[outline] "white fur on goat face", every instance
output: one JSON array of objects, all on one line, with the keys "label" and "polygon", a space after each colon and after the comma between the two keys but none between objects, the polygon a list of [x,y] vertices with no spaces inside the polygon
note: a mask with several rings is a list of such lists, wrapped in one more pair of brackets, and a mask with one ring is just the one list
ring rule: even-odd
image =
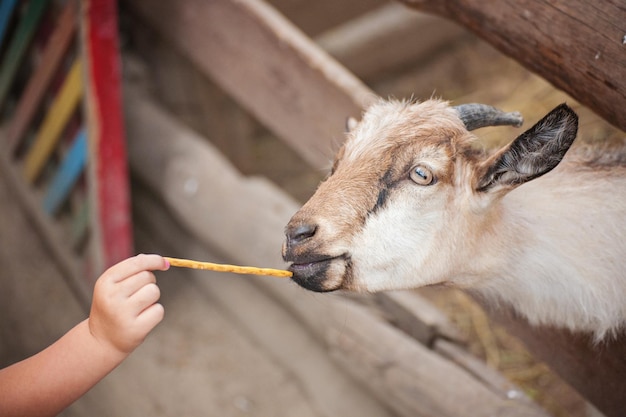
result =
[{"label": "white fur on goat face", "polygon": [[[292,228],[315,224],[315,237],[302,245],[284,244],[284,256],[299,260],[294,269],[294,279],[306,288],[318,291],[341,289],[368,291],[413,287],[443,282],[451,265],[447,256],[433,256],[440,248],[455,249],[454,231],[464,226],[450,224],[460,217],[446,218],[452,206],[462,207],[458,199],[468,199],[468,195],[457,195],[456,190],[470,190],[459,183],[472,181],[462,174],[469,171],[458,164],[465,159],[456,159],[457,146],[466,146],[471,137],[452,109],[442,102],[430,101],[418,105],[398,102],[384,102],[368,110],[360,124],[350,134],[338,156],[330,176],[290,222]],[[433,184],[421,185],[412,180],[410,173],[417,166],[429,170],[434,178]]]},{"label": "white fur on goat face", "polygon": [[446,185],[423,187],[412,184],[404,184],[391,192],[385,207],[369,216],[362,228],[354,237],[350,252],[353,272],[352,280],[349,284],[350,289],[365,291],[374,291],[418,287],[442,282],[446,275],[447,267],[443,257],[435,255],[443,239],[446,239],[446,231],[441,226],[450,220],[444,218],[448,198],[444,192],[437,192],[434,188],[442,188]]}]

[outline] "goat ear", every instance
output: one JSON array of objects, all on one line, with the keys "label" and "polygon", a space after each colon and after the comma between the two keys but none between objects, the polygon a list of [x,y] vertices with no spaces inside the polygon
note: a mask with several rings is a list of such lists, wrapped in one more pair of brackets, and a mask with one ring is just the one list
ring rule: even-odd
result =
[{"label": "goat ear", "polygon": [[532,127],[517,138],[509,145],[482,164],[476,188],[480,192],[488,191],[495,188],[509,190],[540,176],[550,171],[558,165],[576,137],[578,126],[578,118],[575,112],[565,104],[561,104],[550,112]]}]

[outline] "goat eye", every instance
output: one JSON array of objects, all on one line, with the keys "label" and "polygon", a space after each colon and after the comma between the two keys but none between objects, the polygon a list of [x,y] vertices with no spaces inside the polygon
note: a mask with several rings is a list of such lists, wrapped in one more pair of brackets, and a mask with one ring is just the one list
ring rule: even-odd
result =
[{"label": "goat eye", "polygon": [[432,173],[429,169],[422,165],[418,165],[413,167],[410,172],[410,176],[411,180],[420,185],[430,185],[434,183],[434,177]]}]

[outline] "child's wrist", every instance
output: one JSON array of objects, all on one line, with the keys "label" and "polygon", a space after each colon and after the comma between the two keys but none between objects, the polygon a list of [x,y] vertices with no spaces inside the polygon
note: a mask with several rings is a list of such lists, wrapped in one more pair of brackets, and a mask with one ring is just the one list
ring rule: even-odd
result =
[{"label": "child's wrist", "polygon": [[117,362],[122,362],[130,353],[118,348],[113,342],[102,336],[95,334],[90,325],[90,318],[88,318],[81,324],[85,325],[87,333],[93,348],[98,350],[103,357],[109,360]]}]

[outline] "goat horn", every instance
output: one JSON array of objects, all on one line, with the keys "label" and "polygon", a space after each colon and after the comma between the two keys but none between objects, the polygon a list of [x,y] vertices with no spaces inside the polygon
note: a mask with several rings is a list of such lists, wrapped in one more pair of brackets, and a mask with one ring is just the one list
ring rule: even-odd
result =
[{"label": "goat horn", "polygon": [[522,115],[518,112],[504,112],[491,106],[482,104],[473,103],[469,104],[464,104],[453,107],[457,112],[459,117],[465,125],[467,130],[470,131],[483,127],[508,125],[518,127],[522,125],[523,121]]}]

